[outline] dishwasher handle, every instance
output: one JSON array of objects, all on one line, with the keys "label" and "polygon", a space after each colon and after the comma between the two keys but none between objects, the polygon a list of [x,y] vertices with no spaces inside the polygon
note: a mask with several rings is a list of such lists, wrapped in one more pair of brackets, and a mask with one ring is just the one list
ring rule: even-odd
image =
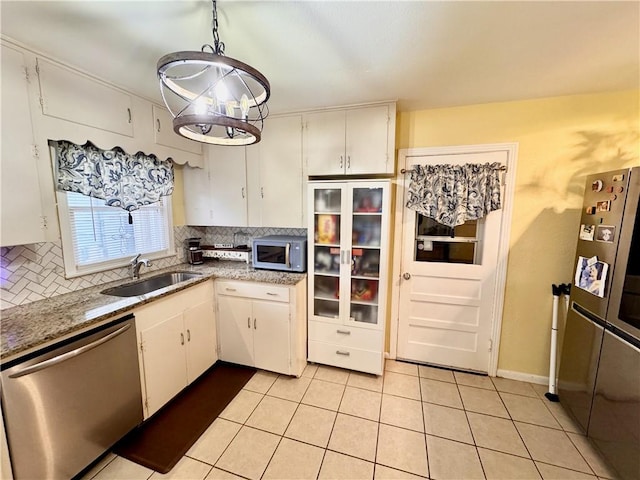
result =
[{"label": "dishwasher handle", "polygon": [[107,342],[123,333],[131,327],[131,324],[127,324],[117,330],[88,344],[52,358],[21,369],[14,373],[9,375],[9,378],[16,378],[36,372],[58,364],[82,354]]}]

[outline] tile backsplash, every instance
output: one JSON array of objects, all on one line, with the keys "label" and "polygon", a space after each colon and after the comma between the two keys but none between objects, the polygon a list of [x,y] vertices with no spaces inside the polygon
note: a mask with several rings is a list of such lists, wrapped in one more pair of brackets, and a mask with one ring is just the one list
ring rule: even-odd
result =
[{"label": "tile backsplash", "polygon": [[[69,279],[65,278],[61,243],[59,241],[7,247],[1,247],[0,300],[0,310],[113,281],[128,279],[128,268],[124,267],[102,272]],[[243,237],[249,241],[255,237],[276,234],[306,236],[306,229],[260,228],[241,227],[204,227],[176,226],[174,232],[176,255],[154,261],[150,271],[169,267],[185,262],[185,251],[183,247],[185,239],[191,237],[201,237],[201,244],[234,243],[234,233],[243,231],[244,235],[236,235],[235,239]]]}]

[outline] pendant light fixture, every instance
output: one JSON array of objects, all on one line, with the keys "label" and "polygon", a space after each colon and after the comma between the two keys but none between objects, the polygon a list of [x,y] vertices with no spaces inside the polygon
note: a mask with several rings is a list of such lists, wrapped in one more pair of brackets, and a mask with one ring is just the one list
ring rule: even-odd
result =
[{"label": "pendant light fixture", "polygon": [[268,80],[259,71],[244,63],[224,55],[225,44],[219,40],[216,0],[212,0],[213,10],[212,30],[214,45],[203,44],[201,51],[183,51],[167,54],[158,61],[157,67],[162,97],[168,109],[174,118],[173,123],[174,131],[181,136],[200,142],[221,145],[249,145],[260,141],[264,120],[268,114],[268,108],[266,103],[270,96],[270,86]]}]

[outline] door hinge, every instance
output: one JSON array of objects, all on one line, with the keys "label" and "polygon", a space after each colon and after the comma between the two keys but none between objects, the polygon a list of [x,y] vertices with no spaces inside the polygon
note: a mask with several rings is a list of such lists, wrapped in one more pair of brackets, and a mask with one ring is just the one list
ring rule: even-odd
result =
[{"label": "door hinge", "polygon": [[32,156],[35,158],[39,158],[39,149],[37,144],[32,144],[34,145],[31,145]]},{"label": "door hinge", "polygon": [[24,75],[27,82],[28,83],[30,83],[30,76],[28,67],[25,66],[24,69]]},{"label": "door hinge", "polygon": [[45,105],[44,99],[41,95],[39,98],[39,102],[44,113]]},{"label": "door hinge", "polygon": [[41,229],[45,230],[49,227],[48,226],[47,216],[42,216],[40,217],[41,223]]},{"label": "door hinge", "polygon": [[493,340],[491,339],[489,339],[489,344],[488,351],[491,352],[492,352],[493,344]]},{"label": "door hinge", "polygon": [[40,73],[39,64],[36,60],[35,69],[36,73],[39,77]]},{"label": "door hinge", "polygon": [[143,352],[144,350],[144,345],[142,341],[141,341],[139,345],[140,351]]},{"label": "door hinge", "polygon": [[145,408],[147,411],[148,413],[149,407],[149,403],[148,398],[145,398],[144,404]]}]

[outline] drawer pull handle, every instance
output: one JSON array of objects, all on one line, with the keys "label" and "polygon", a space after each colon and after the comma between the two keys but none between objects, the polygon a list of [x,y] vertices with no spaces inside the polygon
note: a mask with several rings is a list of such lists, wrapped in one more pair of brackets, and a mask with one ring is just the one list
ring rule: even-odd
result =
[{"label": "drawer pull handle", "polygon": [[190,333],[190,329],[187,329],[187,341],[190,342],[191,338]]},{"label": "drawer pull handle", "polygon": [[234,292],[237,291],[235,288],[232,288],[226,287],[225,290],[228,291]]},{"label": "drawer pull handle", "polygon": [[184,338],[184,334],[182,333],[180,333],[181,341],[181,345],[184,345],[185,343]]},{"label": "drawer pull handle", "polygon": [[255,317],[254,320],[254,329],[257,329],[257,321]]},{"label": "drawer pull handle", "polygon": [[338,329],[337,332],[337,333],[346,335],[350,335],[351,333],[351,331],[342,330]]},{"label": "drawer pull handle", "polygon": [[251,328],[251,321],[250,317],[247,318],[248,328]]},{"label": "drawer pull handle", "polygon": [[277,293],[267,292],[267,295],[272,296],[278,296],[279,294]]},{"label": "drawer pull handle", "polygon": [[347,352],[338,350],[337,349],[336,354],[346,356],[350,356],[350,352],[346,351]]}]

